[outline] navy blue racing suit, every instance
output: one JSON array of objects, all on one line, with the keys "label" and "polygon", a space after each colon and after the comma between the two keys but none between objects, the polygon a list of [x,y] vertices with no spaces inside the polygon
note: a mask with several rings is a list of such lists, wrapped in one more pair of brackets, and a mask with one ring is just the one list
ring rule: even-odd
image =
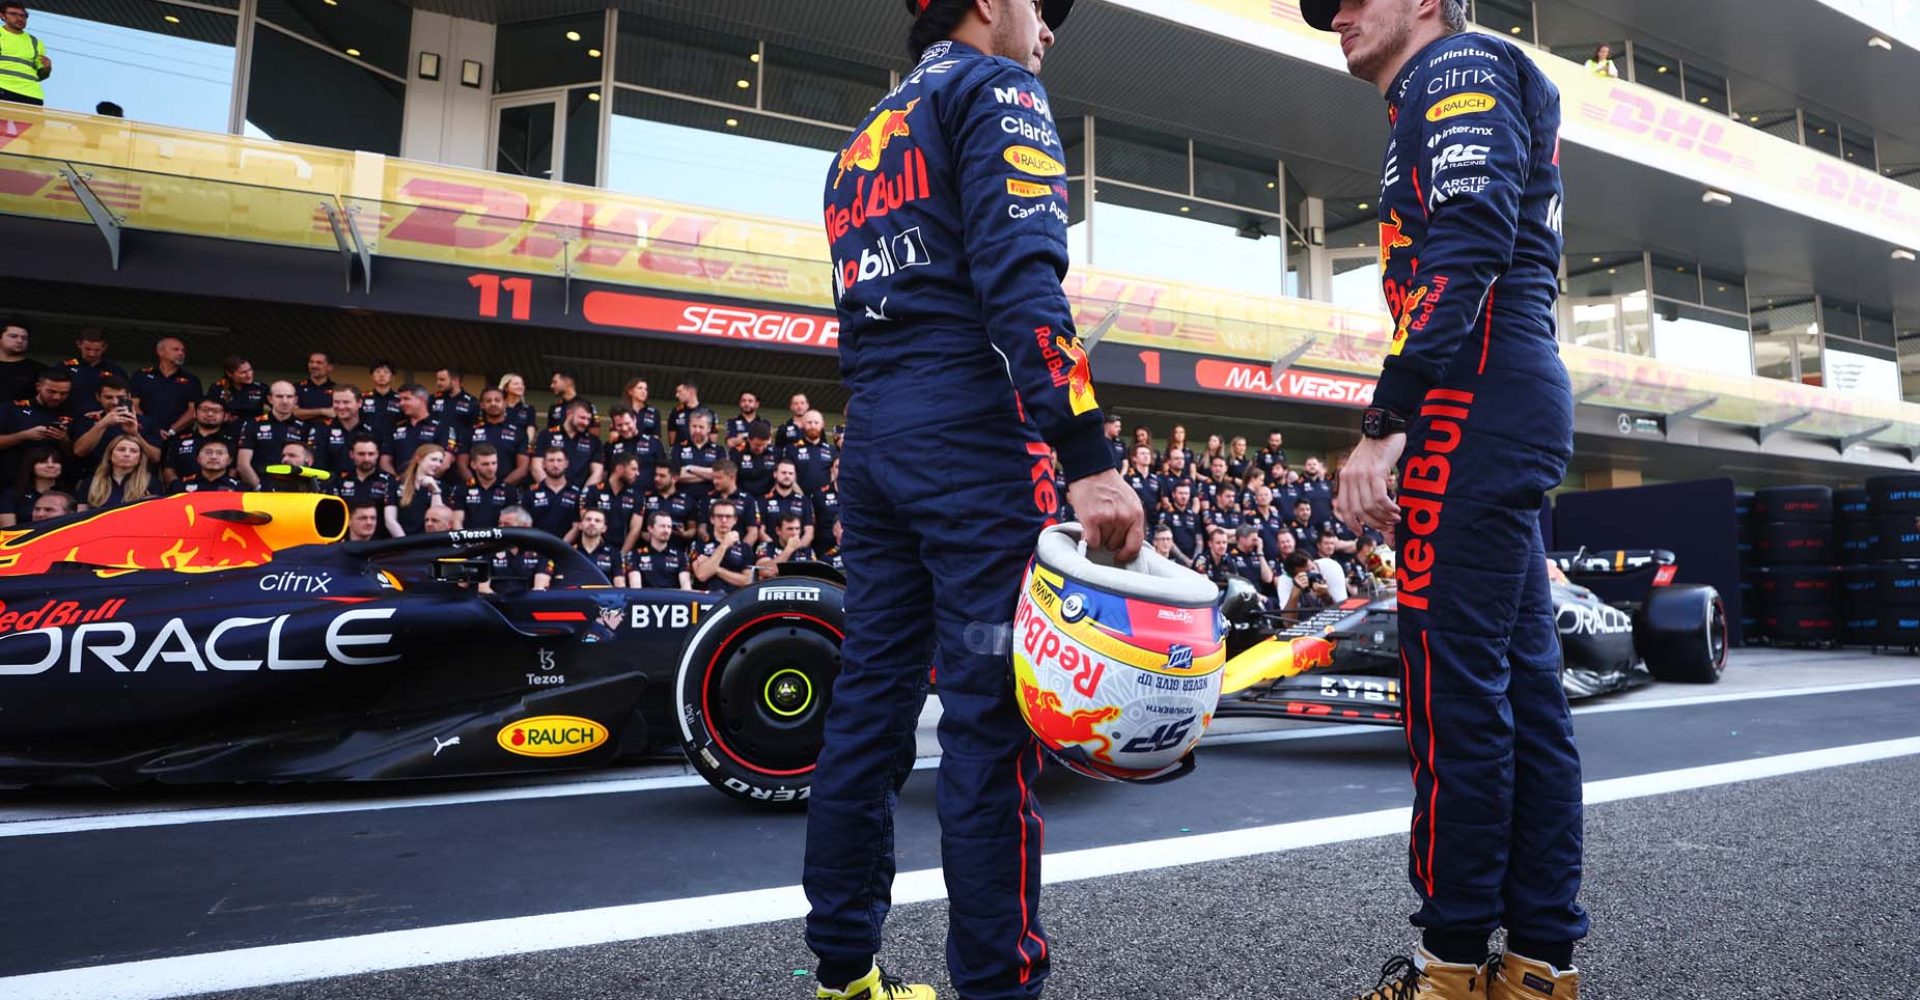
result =
[{"label": "navy blue racing suit", "polygon": [[[973,1000],[1038,996],[1049,968],[1047,940],[1038,916],[1042,824],[1034,789],[1042,754],[1018,710],[1012,687],[1010,628],[1023,568],[1060,501],[1047,446],[1057,448],[1067,481],[1112,469],[1112,455],[1061,281],[1068,268],[1065,156],[1040,82],[1020,64],[940,41],[854,135],[826,176],[825,215],[835,272],[843,379],[852,391],[839,485],[847,576],[847,636],[811,792],[804,884],[811,906],[806,936],[830,985],[829,968],[857,977],[879,949],[894,867],[892,832],[895,784],[926,695],[928,667],[938,662],[942,759],[936,793],[950,906],[949,973],[961,996]],[[927,454],[938,461],[905,462],[899,456]]]},{"label": "navy blue racing suit", "polygon": [[1502,927],[1529,941],[1570,942],[1585,936],[1589,920],[1577,902],[1582,852],[1581,774],[1566,701],[1558,679],[1560,656],[1538,519],[1545,492],[1561,483],[1572,448],[1572,397],[1555,334],[1556,275],[1562,248],[1558,92],[1522,51],[1498,37],[1464,32],[1434,42],[1414,56],[1388,89],[1393,134],[1384,162],[1380,225],[1383,284],[1397,326],[1373,402],[1411,421],[1399,476],[1399,601],[1408,741],[1415,792],[1409,871],[1422,905],[1413,922],[1433,931],[1474,932]]}]

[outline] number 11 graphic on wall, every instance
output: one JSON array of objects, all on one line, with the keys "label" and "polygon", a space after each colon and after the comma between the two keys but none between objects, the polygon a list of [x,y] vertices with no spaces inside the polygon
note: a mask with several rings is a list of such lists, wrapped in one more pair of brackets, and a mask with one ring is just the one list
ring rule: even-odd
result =
[{"label": "number 11 graphic on wall", "polygon": [[519,321],[531,320],[531,313],[533,284],[529,277],[504,278],[495,274],[473,274],[468,279],[469,285],[479,291],[478,314],[481,318],[499,319],[502,291],[510,298],[510,318]]}]

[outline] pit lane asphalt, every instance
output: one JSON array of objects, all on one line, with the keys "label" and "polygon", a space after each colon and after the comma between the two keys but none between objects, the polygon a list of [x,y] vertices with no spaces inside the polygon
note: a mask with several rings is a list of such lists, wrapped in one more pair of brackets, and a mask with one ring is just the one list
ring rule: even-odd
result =
[{"label": "pit lane asphalt", "polygon": [[[3,843],[9,906],[0,912],[0,976],[280,943],[792,884],[797,875],[803,817],[745,810],[700,787],[637,793],[467,804],[11,838]],[[1404,806],[1408,796],[1401,737],[1394,731],[1355,730],[1332,738],[1210,748],[1194,778],[1155,789],[1114,788],[1056,775],[1041,787],[1048,811],[1048,853]],[[1920,688],[1906,687],[1586,715],[1577,723],[1590,781],[1920,734]],[[669,966],[627,968],[617,979],[628,996],[761,996],[768,988],[670,986],[657,970],[696,966],[702,939],[758,941],[765,927],[528,957],[461,963],[430,973],[396,973],[250,993],[265,996],[380,996],[379,983],[412,983],[407,996],[596,995],[592,977],[573,980],[560,956],[679,948]],[[937,866],[929,774],[922,773],[907,786],[900,830],[901,870]],[[1324,891],[1353,899],[1404,896],[1393,877],[1348,895],[1340,862],[1326,862],[1297,892],[1329,879]],[[1208,886],[1294,858],[1361,851],[1358,843],[1211,866]],[[1777,841],[1805,839],[1808,824],[1759,809],[1744,820]],[[1219,919],[1233,909],[1176,895],[1160,904],[1183,919]],[[1106,894],[1098,881],[1048,889],[1049,900]],[[1675,896],[1719,875],[1718,866],[1670,884],[1659,893]],[[1401,940],[1390,920],[1377,942],[1335,953],[1363,955]],[[782,947],[755,946],[755,961],[792,951],[798,940],[789,926]],[[1893,840],[1920,827],[1911,800],[1886,812],[1908,820]],[[923,959],[903,954],[917,968],[938,969],[936,932]],[[416,977],[463,976],[458,985],[435,992]],[[1130,887],[1172,878],[1155,872],[1112,881]],[[1780,781],[1824,790],[1823,773]],[[1762,925],[1756,931],[1789,942],[1793,927]],[[1656,687],[1655,699],[1717,690]],[[1886,659],[1872,665],[1919,674],[1912,661]],[[501,982],[485,969],[531,969]],[[1125,927],[1156,926],[1139,913]]]}]

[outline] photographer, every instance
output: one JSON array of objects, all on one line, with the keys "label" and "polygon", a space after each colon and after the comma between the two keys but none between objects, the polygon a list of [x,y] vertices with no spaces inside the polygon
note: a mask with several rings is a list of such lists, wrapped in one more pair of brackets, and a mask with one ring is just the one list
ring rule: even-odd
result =
[{"label": "photographer", "polygon": [[1331,606],[1335,603],[1327,579],[1320,567],[1303,552],[1297,550],[1285,558],[1283,576],[1277,581],[1281,610],[1311,613]]}]

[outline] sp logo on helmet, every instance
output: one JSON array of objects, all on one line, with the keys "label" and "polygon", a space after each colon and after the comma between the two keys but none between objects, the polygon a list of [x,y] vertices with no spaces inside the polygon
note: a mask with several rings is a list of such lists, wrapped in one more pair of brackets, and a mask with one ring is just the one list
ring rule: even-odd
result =
[{"label": "sp logo on helmet", "polygon": [[1068,596],[1062,604],[1061,613],[1064,620],[1069,623],[1078,622],[1086,616],[1087,612],[1084,595],[1076,593]]}]

